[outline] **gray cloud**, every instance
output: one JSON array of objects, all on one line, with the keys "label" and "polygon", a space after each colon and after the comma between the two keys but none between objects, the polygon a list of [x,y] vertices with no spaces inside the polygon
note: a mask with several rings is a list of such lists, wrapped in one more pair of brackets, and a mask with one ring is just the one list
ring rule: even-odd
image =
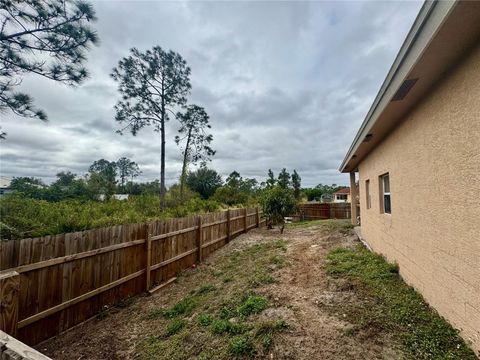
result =
[{"label": "gray cloud", "polygon": [[[298,170],[306,187],[321,183],[348,184],[347,176],[338,173],[337,169],[420,7],[421,2],[206,2],[98,1],[94,3],[99,20],[96,26],[102,43],[90,52],[87,65],[92,77],[78,88],[70,88],[31,76],[24,80],[22,88],[35,97],[37,105],[47,111],[50,121],[46,123],[2,113],[2,128],[8,132],[8,139],[1,143],[1,174],[8,176],[38,176],[50,181],[58,171],[69,169],[82,175],[94,160],[101,158],[113,160],[125,155],[138,162],[143,172],[142,180],[158,179],[159,165],[159,135],[146,128],[136,136],[116,134],[113,107],[118,98],[115,84],[109,74],[120,58],[127,55],[130,48],[134,46],[142,50],[157,45],[180,52],[192,68],[192,93],[189,100],[205,107],[211,118],[216,155],[211,165],[225,176],[235,169],[245,176],[263,180],[268,167],[277,172],[283,167]],[[181,165],[180,149],[172,142],[178,125],[172,120],[168,126],[167,159],[167,181],[172,184],[178,178]]]}]

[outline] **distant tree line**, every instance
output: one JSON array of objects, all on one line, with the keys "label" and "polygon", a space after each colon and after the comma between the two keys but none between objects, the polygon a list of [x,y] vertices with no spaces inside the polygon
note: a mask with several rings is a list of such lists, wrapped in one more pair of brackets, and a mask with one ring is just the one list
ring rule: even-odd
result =
[{"label": "distant tree line", "polygon": [[[86,175],[80,176],[70,171],[62,171],[57,173],[55,182],[47,186],[41,179],[30,177],[17,177],[12,180],[11,189],[30,198],[45,200],[54,202],[69,199],[99,200],[100,196],[108,201],[114,194],[140,195],[145,194],[158,194],[160,183],[159,179],[149,182],[133,182],[142,173],[137,163],[123,156],[115,162],[104,159],[95,160],[89,167]],[[324,185],[320,184],[313,188],[301,188],[301,176],[294,169],[291,175],[284,167],[276,177],[271,169],[268,170],[265,181],[259,182],[254,178],[243,178],[238,171],[231,172],[224,181],[218,172],[205,166],[201,166],[193,171],[188,171],[184,177],[184,180],[180,179],[178,184],[170,185],[171,195],[179,198],[174,201],[180,204],[194,194],[205,200],[209,199],[221,204],[230,206],[242,204],[253,204],[258,202],[263,192],[277,187],[285,190],[289,190],[296,201],[319,201],[323,193],[332,194],[343,186],[331,185]]]},{"label": "distant tree line", "polygon": [[56,174],[56,181],[47,186],[41,179],[30,177],[17,177],[12,180],[10,188],[15,191],[21,193],[27,197],[41,200],[45,200],[53,202],[70,199],[98,200],[101,194],[108,200],[115,193],[132,193],[140,194],[144,192],[158,193],[158,182],[139,184],[134,184],[132,180],[141,174],[138,164],[125,157],[121,157],[117,162],[100,159],[93,162],[88,169],[88,173],[81,177],[70,171],[62,171]]}]

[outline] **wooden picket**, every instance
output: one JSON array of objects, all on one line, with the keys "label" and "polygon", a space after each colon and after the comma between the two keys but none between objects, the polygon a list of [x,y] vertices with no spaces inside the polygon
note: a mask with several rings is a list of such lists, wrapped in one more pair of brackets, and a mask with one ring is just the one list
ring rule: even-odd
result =
[{"label": "wooden picket", "polygon": [[160,220],[142,224],[128,224],[64,234],[17,240],[0,241],[0,319],[0,328],[28,344],[33,345],[58,334],[94,316],[106,306],[110,306],[126,298],[147,291],[151,292],[173,281],[179,272],[199,262],[239,234],[264,223],[257,208],[236,209],[196,216]]}]

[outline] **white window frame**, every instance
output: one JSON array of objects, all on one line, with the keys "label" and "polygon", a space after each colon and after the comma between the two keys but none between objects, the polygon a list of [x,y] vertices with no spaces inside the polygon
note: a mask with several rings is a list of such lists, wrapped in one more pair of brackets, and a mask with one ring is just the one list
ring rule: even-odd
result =
[{"label": "white window frame", "polygon": [[[381,212],[385,214],[391,215],[391,193],[389,177],[389,173],[386,173],[380,176],[380,183],[381,203]],[[385,191],[385,180],[388,179],[388,192]],[[389,201],[388,200],[389,208],[388,210],[386,207],[386,203],[385,198],[388,197]]]}]

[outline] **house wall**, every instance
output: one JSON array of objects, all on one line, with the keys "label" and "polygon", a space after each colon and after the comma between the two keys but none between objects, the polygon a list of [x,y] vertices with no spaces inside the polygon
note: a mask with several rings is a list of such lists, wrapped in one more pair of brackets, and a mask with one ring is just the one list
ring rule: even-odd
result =
[{"label": "house wall", "polygon": [[[362,235],[374,251],[381,253],[390,261],[398,262],[401,274],[406,282],[414,286],[438,312],[452,323],[472,345],[476,351],[480,353],[480,44],[452,69],[445,77],[407,116],[403,122],[359,164]],[[392,210],[391,215],[380,213],[379,175],[389,172]],[[368,178],[370,182],[371,208],[367,210],[365,182]]]}]

